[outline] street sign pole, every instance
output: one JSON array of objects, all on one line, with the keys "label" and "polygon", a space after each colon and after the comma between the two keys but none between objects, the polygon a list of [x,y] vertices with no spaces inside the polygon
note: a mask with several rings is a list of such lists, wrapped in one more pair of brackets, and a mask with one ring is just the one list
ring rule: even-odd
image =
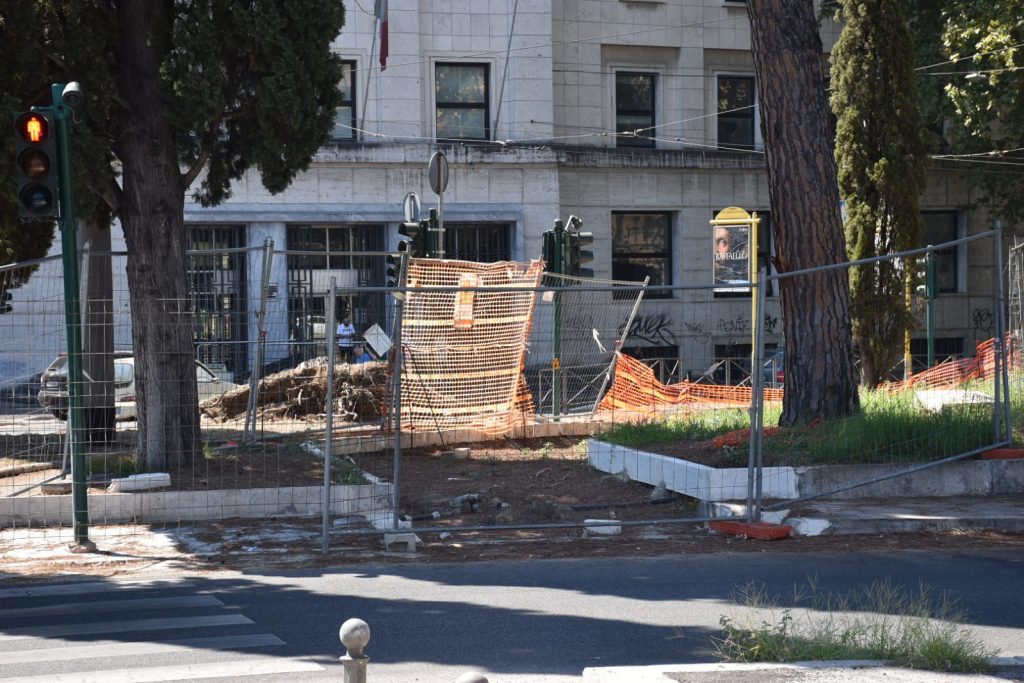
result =
[{"label": "street sign pole", "polygon": [[83,448],[82,399],[83,380],[81,350],[81,323],[74,184],[69,125],[71,114],[64,100],[65,84],[56,83],[51,85],[52,109],[57,135],[59,179],[59,220],[61,236],[68,361],[68,436],[71,446],[72,500],[74,541],[71,547],[72,552],[94,552],[96,546],[89,538],[89,524],[87,486],[87,467]]}]

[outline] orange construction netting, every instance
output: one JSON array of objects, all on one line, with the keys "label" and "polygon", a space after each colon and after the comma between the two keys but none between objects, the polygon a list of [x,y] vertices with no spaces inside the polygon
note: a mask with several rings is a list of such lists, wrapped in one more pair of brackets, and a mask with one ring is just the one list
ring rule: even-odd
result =
[{"label": "orange construction netting", "polygon": [[[684,381],[667,385],[657,380],[652,369],[638,360],[620,353],[617,357],[612,385],[599,405],[599,409],[649,410],[654,411],[669,407],[688,406],[696,408],[705,407],[749,407],[753,390],[748,386],[713,385]],[[765,388],[764,401],[782,401],[783,390]]]},{"label": "orange construction netting", "polygon": [[[536,295],[543,269],[543,261],[483,263],[432,259],[410,259],[402,326],[401,413],[403,430],[475,429],[494,435],[508,433],[516,423],[535,412],[522,372],[533,318]],[[417,291],[429,287],[474,288],[470,291]]]},{"label": "orange construction netting", "polygon": [[[905,380],[883,384],[879,388],[892,392],[910,388],[937,389],[956,387],[974,379],[989,380],[994,377],[996,366],[996,338],[977,343],[975,356],[948,360],[933,367],[913,375]],[[1005,345],[1008,368],[1017,368],[1021,366],[1021,353],[1011,335],[1007,335]]]}]

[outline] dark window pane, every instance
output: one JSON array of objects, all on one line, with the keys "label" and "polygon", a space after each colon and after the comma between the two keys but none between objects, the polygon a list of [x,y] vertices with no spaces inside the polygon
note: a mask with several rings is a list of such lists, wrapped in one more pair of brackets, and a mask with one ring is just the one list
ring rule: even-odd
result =
[{"label": "dark window pane", "polygon": [[335,140],[357,139],[355,112],[355,90],[354,83],[355,61],[346,61],[342,63],[343,73],[339,86],[342,101],[335,113],[335,123],[332,136]]},{"label": "dark window pane", "polygon": [[486,87],[485,66],[445,65],[440,63],[437,67],[436,88],[436,99],[439,104],[461,103],[484,104],[486,100]]},{"label": "dark window pane", "polygon": [[653,133],[655,106],[654,100],[655,78],[654,74],[644,74],[621,72],[616,74],[616,133],[631,133],[641,131],[635,136],[617,136],[616,141],[617,146],[632,147],[654,147]]},{"label": "dark window pane", "polygon": [[734,147],[744,149],[752,149],[755,141],[755,111],[753,106],[755,102],[754,78],[747,77],[719,76],[718,81],[718,144],[722,147]]},{"label": "dark window pane", "polygon": [[435,74],[436,134],[438,139],[449,139],[486,140],[490,138],[489,119],[488,71],[486,65],[467,65],[437,64]]},{"label": "dark window pane", "polygon": [[619,73],[616,77],[616,101],[618,110],[630,110],[653,111],[654,105],[654,75],[645,74]]},{"label": "dark window pane", "polygon": [[[613,280],[642,281],[649,276],[649,285],[668,285],[672,283],[671,268],[671,214],[664,212],[643,213],[612,213],[612,270]],[[671,291],[649,292],[649,298],[671,297]]]},{"label": "dark window pane", "polygon": [[455,139],[486,139],[486,124],[483,111],[463,109],[450,109],[444,110],[439,108],[437,120],[437,137]]},{"label": "dark window pane", "polygon": [[[957,214],[953,210],[943,212],[924,212],[922,215],[924,226],[922,237],[923,242],[922,246],[935,245],[955,240],[958,234],[957,221]],[[940,293],[953,293],[957,291],[958,269],[957,247],[950,247],[935,252],[938,288]]]}]

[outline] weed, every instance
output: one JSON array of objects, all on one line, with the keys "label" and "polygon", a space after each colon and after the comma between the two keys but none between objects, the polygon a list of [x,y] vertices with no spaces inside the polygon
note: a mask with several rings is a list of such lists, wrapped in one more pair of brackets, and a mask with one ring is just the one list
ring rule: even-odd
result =
[{"label": "weed", "polygon": [[839,595],[820,591],[815,581],[810,579],[809,589],[795,587],[791,607],[780,608],[777,601],[768,597],[762,585],[751,584],[738,590],[738,601],[745,609],[741,616],[721,616],[722,636],[712,640],[719,657],[732,662],[833,660],[844,659],[875,659],[906,667],[954,672],[984,672],[992,669],[991,658],[998,653],[980,642],[963,623],[964,615],[956,601],[945,594],[935,596],[923,583],[916,594],[911,594],[887,580],[873,583],[866,588]]}]

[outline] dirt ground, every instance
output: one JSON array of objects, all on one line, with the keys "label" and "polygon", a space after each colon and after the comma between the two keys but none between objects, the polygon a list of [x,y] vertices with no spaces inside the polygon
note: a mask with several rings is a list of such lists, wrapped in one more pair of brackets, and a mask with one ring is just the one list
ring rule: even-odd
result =
[{"label": "dirt ground", "polygon": [[[594,470],[587,464],[585,444],[581,438],[514,440],[505,439],[470,445],[406,449],[400,464],[400,515],[410,518],[419,540],[415,554],[383,547],[380,533],[368,533],[368,524],[341,520],[332,528],[330,553],[320,554],[320,519],[233,520],[172,527],[168,533],[188,536],[176,549],[147,549],[131,536],[100,543],[101,551],[86,559],[55,549],[57,559],[37,559],[28,564],[17,561],[18,536],[0,537],[0,572],[12,576],[37,577],[53,573],[119,574],[166,563],[200,570],[322,566],[366,562],[426,563],[735,552],[758,553],[879,551],[933,549],[949,552],[972,549],[1024,548],[1024,533],[962,532],[804,537],[769,542],[712,532],[703,522],[687,521],[700,513],[694,500]],[[323,483],[322,461],[290,440],[256,451],[233,446],[228,432],[217,446],[209,447],[201,464],[187,472],[172,475],[173,489],[256,488],[285,485],[318,485]],[[354,483],[355,470],[389,481],[394,477],[393,453],[383,452],[336,459],[335,482]],[[601,535],[586,531],[580,523],[587,519],[626,521],[619,536]],[[707,461],[736,457],[707,447]],[[113,446],[109,461],[114,462],[124,452]],[[0,487],[10,486],[11,478],[0,479]],[[39,479],[46,471],[23,475]],[[639,519],[651,524],[629,525]],[[206,550],[194,553],[196,543]]]}]

